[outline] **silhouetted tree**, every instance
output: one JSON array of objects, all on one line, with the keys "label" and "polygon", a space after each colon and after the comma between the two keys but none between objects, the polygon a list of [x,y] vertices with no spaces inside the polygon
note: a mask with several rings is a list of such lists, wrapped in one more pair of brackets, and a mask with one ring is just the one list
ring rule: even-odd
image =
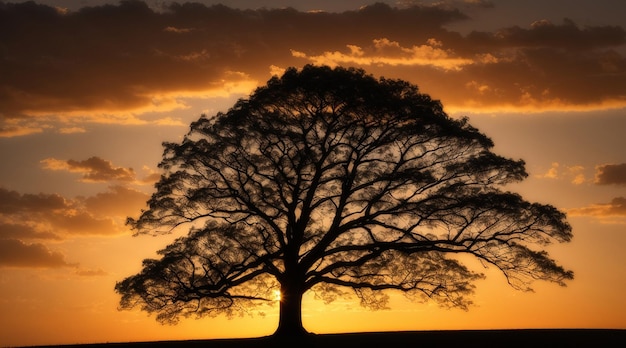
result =
[{"label": "silhouetted tree", "polygon": [[490,151],[494,143],[463,119],[455,120],[445,114],[440,103],[419,92],[417,87],[401,80],[378,79],[354,69],[307,66],[300,70],[288,69],[282,77],[275,77],[225,114],[199,118],[181,143],[166,143],[160,168],[165,171],[146,209],[137,220],[128,219],[137,234],[161,234],[183,225],[190,232],[159,252],[161,259],[143,260],[143,271],[116,284],[115,290],[121,295],[121,308],[139,307],[148,312],[155,312],[160,322],[175,323],[180,316],[231,315],[265,301],[275,301],[274,290],[281,289],[280,318],[276,334],[295,335],[305,333],[301,318],[302,295],[311,289],[328,302],[352,289],[364,307],[379,308],[385,304],[387,290],[398,290],[413,299],[433,299],[445,306],[468,308],[474,281],[484,276],[461,264],[459,255],[469,255],[500,270],[514,288],[528,290],[532,280],[548,280],[562,285],[574,274],[558,265],[546,252],[532,247],[567,241],[573,236],[564,215],[552,206],[526,202],[519,195],[504,191],[502,185],[526,178],[524,162],[503,158]]}]

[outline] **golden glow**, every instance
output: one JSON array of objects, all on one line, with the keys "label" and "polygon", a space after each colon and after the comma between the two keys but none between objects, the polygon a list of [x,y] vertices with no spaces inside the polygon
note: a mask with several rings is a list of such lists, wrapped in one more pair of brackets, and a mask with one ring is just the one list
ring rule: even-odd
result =
[{"label": "golden glow", "polygon": [[277,302],[281,301],[282,295],[280,290],[273,290],[273,300]]},{"label": "golden glow", "polygon": [[[465,101],[455,100],[448,104],[444,103],[446,111],[452,114],[461,114],[465,113],[482,114],[505,114],[510,113],[533,114],[549,112],[563,112],[580,113],[597,111],[618,110],[626,108],[626,100],[622,99],[612,99],[585,104],[571,104],[558,99],[550,100],[537,100],[527,96],[521,96],[519,101],[515,103],[500,103],[487,104],[483,101],[470,99]],[[486,85],[479,88],[487,89]]]},{"label": "golden glow", "polygon": [[327,65],[331,66],[344,65],[356,65],[365,66],[378,65],[401,66],[430,66],[446,70],[461,70],[463,66],[474,63],[472,60],[455,56],[450,52],[442,48],[442,43],[432,38],[427,40],[427,43],[422,45],[409,47],[403,47],[397,42],[385,38],[373,40],[372,46],[367,49],[354,45],[346,45],[349,52],[345,53],[336,51],[330,52],[325,52],[320,55],[310,56],[300,51],[294,50],[291,51],[294,57],[306,59],[317,65]]},{"label": "golden glow", "polygon": [[235,72],[226,73],[228,79],[218,81],[204,89],[192,90],[181,89],[172,91],[152,91],[145,87],[136,89],[133,94],[129,95],[127,104],[122,105],[104,101],[97,106],[86,105],[82,108],[68,107],[65,100],[50,100],[46,102],[48,109],[25,109],[24,113],[32,117],[42,118],[46,117],[65,122],[80,120],[104,124],[144,125],[154,124],[168,126],[188,126],[168,116],[166,116],[153,120],[145,120],[138,116],[147,113],[167,113],[172,111],[189,109],[188,99],[231,98],[249,94],[259,85],[259,81],[250,78],[244,74]]}]

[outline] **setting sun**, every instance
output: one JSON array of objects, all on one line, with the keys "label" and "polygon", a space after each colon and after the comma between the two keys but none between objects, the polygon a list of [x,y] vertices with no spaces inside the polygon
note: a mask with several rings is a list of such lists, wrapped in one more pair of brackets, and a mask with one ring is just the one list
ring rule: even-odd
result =
[{"label": "setting sun", "polygon": [[281,300],[281,291],[279,290],[273,290],[273,300],[277,302]]}]

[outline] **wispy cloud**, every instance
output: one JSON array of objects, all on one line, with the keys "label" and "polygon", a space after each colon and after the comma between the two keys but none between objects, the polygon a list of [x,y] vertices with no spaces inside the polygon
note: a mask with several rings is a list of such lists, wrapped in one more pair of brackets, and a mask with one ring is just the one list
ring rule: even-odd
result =
[{"label": "wispy cloud", "polygon": [[426,43],[419,46],[415,45],[411,47],[402,47],[399,42],[392,41],[386,38],[374,39],[373,43],[365,49],[355,45],[347,45],[348,52],[341,52],[337,51],[324,53],[316,56],[308,56],[305,52],[292,51],[293,56],[299,58],[304,58],[317,65],[327,65],[331,66],[344,65],[351,65],[366,66],[377,65],[400,66],[427,66],[440,69],[447,71],[451,70],[456,71],[460,70],[466,65],[472,64],[474,61],[470,59],[457,56],[452,51],[444,49],[441,42],[432,38],[426,41]]},{"label": "wispy cloud", "polygon": [[152,184],[158,180],[160,176],[159,173],[147,167],[142,168],[145,173],[144,177],[138,178],[133,168],[128,168],[115,166],[112,162],[97,156],[93,156],[85,160],[76,160],[72,159],[66,160],[62,160],[54,158],[47,158],[40,161],[41,165],[45,169],[56,171],[64,171],[81,174],[80,181],[88,183],[122,183],[142,185]]},{"label": "wispy cloud", "polygon": [[66,134],[84,133],[86,132],[85,128],[81,127],[64,127],[59,129],[59,133]]},{"label": "wispy cloud", "polygon": [[536,175],[536,177],[545,179],[560,180],[566,180],[575,185],[579,185],[587,182],[584,171],[586,169],[582,166],[578,165],[569,166],[563,165],[557,162],[553,162],[548,170],[544,173]]},{"label": "wispy cloud", "polygon": [[77,275],[83,277],[93,277],[104,276],[109,275],[109,273],[99,268],[97,269],[84,269],[80,268],[75,271],[76,276]]},{"label": "wispy cloud", "polygon": [[45,169],[54,170],[62,170],[82,174],[82,181],[87,182],[131,181],[135,180],[135,173],[132,168],[114,167],[112,163],[101,158],[95,156],[81,161],[71,160],[61,160],[53,158],[48,158],[41,161],[42,164]]},{"label": "wispy cloud", "polygon": [[608,203],[593,204],[586,207],[571,209],[567,211],[568,215],[575,216],[587,216],[596,218],[605,223],[626,224],[626,197],[616,197]]}]

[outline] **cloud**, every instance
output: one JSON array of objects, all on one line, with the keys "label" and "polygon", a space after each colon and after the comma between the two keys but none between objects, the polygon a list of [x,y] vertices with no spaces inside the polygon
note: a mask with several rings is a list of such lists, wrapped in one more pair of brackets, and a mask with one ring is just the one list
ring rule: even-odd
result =
[{"label": "cloud", "polygon": [[10,122],[5,122],[5,126],[0,126],[0,137],[4,137],[8,138],[12,137],[29,135],[31,134],[35,134],[43,132],[43,128],[39,127],[30,127],[23,125],[15,124],[11,125],[7,124]]},{"label": "cloud", "polygon": [[310,62],[352,65],[365,68],[373,74],[408,79],[439,100],[450,110],[518,110],[527,111],[596,109],[626,106],[626,62],[623,49],[626,42],[626,32],[619,26],[580,26],[569,20],[554,24],[540,18],[528,27],[509,27],[493,32],[473,32],[465,35],[446,29],[447,25],[467,19],[467,15],[452,6],[464,9],[469,5],[476,10],[493,5],[488,1],[454,1],[445,6],[428,6],[417,3],[395,8],[381,3],[346,12],[302,12],[292,9],[235,10],[222,5],[208,6],[196,3],[171,3],[157,12],[141,1],[126,1],[116,5],[90,7],[64,12],[48,6],[33,3],[3,4],[0,8],[3,31],[16,34],[3,37],[3,53],[0,57],[0,136],[18,136],[47,130],[53,121],[70,124],[61,125],[65,132],[81,131],[81,122],[178,125],[168,114],[154,121],[141,118],[147,111],[164,113],[189,107],[188,98],[225,97],[246,95],[282,67],[299,66]]},{"label": "cloud", "polygon": [[105,276],[109,275],[109,273],[99,268],[97,269],[80,269],[76,270],[75,274],[79,276],[86,277],[90,277]]},{"label": "cloud", "polygon": [[[126,232],[124,225],[127,216],[138,214],[145,205],[149,195],[124,186],[112,186],[108,190],[89,197],[65,198],[57,194],[22,194],[18,192],[0,188],[0,267],[55,267],[76,266],[65,261],[63,254],[49,250],[45,243],[32,241],[54,242],[58,243],[68,238],[97,236],[104,237],[116,236]],[[88,270],[78,269],[76,275],[86,276],[107,275],[103,270]]]},{"label": "cloud", "polygon": [[626,39],[626,32],[623,28],[616,26],[590,26],[581,28],[574,22],[566,17],[561,24],[554,24],[547,20],[539,19],[530,24],[530,28],[523,28],[516,26],[504,28],[493,33],[473,32],[468,36],[468,42],[485,47],[489,46],[493,48],[555,48],[573,50],[589,50],[599,48],[617,47],[624,44]]},{"label": "cloud", "polygon": [[596,167],[596,172],[595,183],[599,185],[626,185],[626,162],[621,164],[607,164]]},{"label": "cloud", "polygon": [[51,232],[47,231],[39,231],[31,224],[5,222],[0,224],[0,239],[14,239],[19,238],[23,240],[26,239],[56,240],[60,240],[62,238],[60,236]]},{"label": "cloud", "polygon": [[426,43],[422,45],[409,47],[403,47],[397,42],[384,38],[373,40],[373,44],[365,50],[359,46],[353,45],[347,45],[349,53],[333,52],[326,52],[317,56],[309,56],[305,53],[296,51],[292,51],[292,56],[300,58],[304,58],[317,65],[327,65],[331,66],[344,65],[350,65],[369,66],[373,65],[406,66],[428,66],[441,69],[446,71],[453,70],[460,70],[464,66],[473,63],[473,60],[456,56],[451,51],[441,48],[442,43],[432,38],[428,39]]},{"label": "cloud", "polygon": [[63,134],[67,134],[84,133],[86,132],[85,128],[81,127],[64,127],[59,129],[59,133]]},{"label": "cloud", "polygon": [[48,158],[41,161],[45,169],[54,170],[63,170],[75,173],[79,173],[83,174],[81,181],[86,182],[99,182],[118,181],[127,182],[135,180],[135,173],[132,168],[114,167],[112,163],[97,156],[94,156],[82,161],[71,160],[60,160],[53,158]]},{"label": "cloud", "polygon": [[[119,4],[85,8],[72,12],[62,13],[49,6],[32,3],[4,4],[0,9],[3,26],[8,32],[19,33],[6,38],[3,44],[10,55],[3,55],[1,69],[4,82],[0,92],[0,116],[7,119],[58,114],[79,117],[92,114],[92,121],[105,122],[112,114],[127,111],[135,114],[151,110],[165,111],[185,107],[184,97],[248,94],[255,86],[269,78],[268,70],[271,64],[285,66],[294,61],[289,50],[304,47],[340,48],[351,42],[359,44],[373,40],[372,32],[393,33],[442,31],[442,24],[465,18],[460,12],[429,7],[395,10],[385,5],[377,5],[341,14],[300,12],[290,9],[234,10],[221,5],[207,7],[198,3],[171,4],[165,11],[155,12],[141,1],[127,1]],[[114,121],[121,123],[135,121],[130,117]],[[328,37],[333,38],[328,46]],[[349,39],[357,34],[356,40]]]},{"label": "cloud", "polygon": [[145,165],[142,169],[146,174],[141,178],[137,178],[137,175],[132,168],[127,168],[114,166],[112,162],[101,158],[97,156],[93,156],[85,160],[62,160],[54,158],[48,158],[40,161],[44,169],[56,171],[66,171],[72,173],[79,173],[83,175],[79,181],[89,183],[99,183],[112,182],[142,185],[154,184],[160,177],[161,173],[153,170]]},{"label": "cloud", "polygon": [[56,268],[74,266],[74,264],[67,263],[62,253],[49,250],[45,245],[39,243],[27,244],[15,239],[0,239],[0,267],[17,267],[40,268]]},{"label": "cloud", "polygon": [[495,6],[493,2],[488,0],[463,0],[463,3],[469,5],[474,6],[487,8],[491,8]]},{"label": "cloud", "polygon": [[[249,91],[250,82],[245,74],[233,74],[221,64],[214,68],[214,61],[203,61],[202,56],[209,50],[215,55],[215,50],[198,43],[202,38],[191,38],[192,42],[177,43],[180,32],[172,31],[168,15],[154,12],[140,1],[126,1],[117,6],[107,5],[98,7],[84,8],[77,12],[60,12],[51,7],[33,3],[3,4],[0,10],[4,30],[18,34],[3,38],[3,45],[10,54],[2,57],[2,68],[3,83],[0,89],[0,116],[7,118],[31,116],[41,117],[55,115],[86,118],[93,122],[133,124],[145,122],[133,116],[148,111],[169,111],[187,107],[182,98],[198,95],[216,96]],[[25,46],[24,42],[34,43]]]},{"label": "cloud", "polygon": [[49,213],[55,213],[69,208],[68,202],[61,196],[57,194],[46,194],[42,193],[36,194],[21,194],[15,191],[11,191],[0,187],[0,214],[8,214],[23,213],[28,214],[40,212]]},{"label": "cloud", "polygon": [[571,209],[567,211],[568,215],[577,216],[588,216],[597,218],[604,222],[626,224],[626,197],[616,197],[608,203],[598,204],[594,204],[587,207]]},{"label": "cloud", "polygon": [[125,217],[137,213],[143,208],[144,208],[149,198],[149,195],[123,186],[113,186],[106,192],[99,193],[94,196],[88,197],[84,199],[84,204],[87,210],[94,214],[101,214],[107,216],[121,216]]},{"label": "cloud", "polygon": [[51,229],[60,231],[65,234],[91,236],[104,236],[117,235],[121,233],[121,227],[115,223],[114,219],[110,217],[105,217],[95,216],[91,213],[82,211],[76,212],[71,211],[61,215],[49,216],[47,221],[50,225]]},{"label": "cloud", "polygon": [[[0,236],[22,239],[57,239],[69,236],[75,236],[79,235],[88,236],[96,235],[105,236],[117,235],[125,231],[122,226],[126,216],[104,214],[105,211],[92,211],[87,208],[81,199],[67,199],[57,194],[21,194],[15,191],[0,188],[0,226],[2,230]],[[130,195],[121,193],[117,202],[121,207],[135,207],[136,199],[131,202],[124,202]],[[115,211],[114,207],[105,212],[111,213]],[[116,204],[109,197],[109,204]],[[98,207],[106,206],[104,204],[96,205]]]},{"label": "cloud", "polygon": [[141,169],[146,173],[143,178],[139,180],[140,183],[145,184],[153,184],[160,180],[161,176],[161,172],[156,171],[149,167],[145,166]]},{"label": "cloud", "polygon": [[567,180],[571,183],[577,185],[583,184],[587,181],[584,172],[585,168],[579,165],[569,166],[563,166],[557,162],[553,162],[550,168],[545,173],[534,176],[536,177],[546,179],[551,179],[555,180],[560,179]]}]

